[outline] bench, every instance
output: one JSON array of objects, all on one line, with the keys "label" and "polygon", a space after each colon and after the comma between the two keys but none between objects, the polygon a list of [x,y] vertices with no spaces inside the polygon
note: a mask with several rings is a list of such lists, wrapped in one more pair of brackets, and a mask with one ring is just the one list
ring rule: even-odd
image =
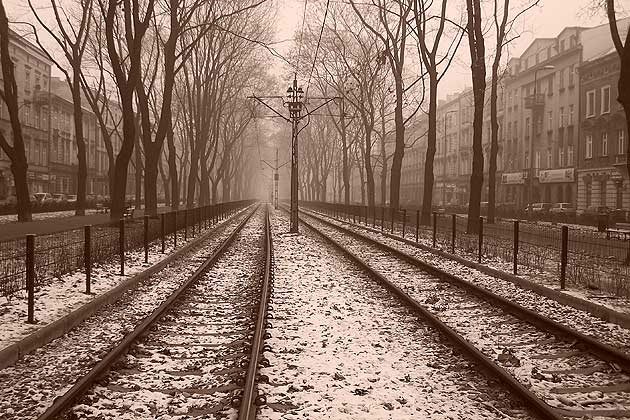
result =
[{"label": "bench", "polygon": [[109,208],[100,203],[99,203],[97,204],[96,205],[96,213],[107,213],[109,212]]},{"label": "bench", "polygon": [[134,210],[135,212],[135,207],[130,205],[127,206],[126,205],[123,212],[123,216],[126,220],[127,218],[131,219],[133,218]]}]

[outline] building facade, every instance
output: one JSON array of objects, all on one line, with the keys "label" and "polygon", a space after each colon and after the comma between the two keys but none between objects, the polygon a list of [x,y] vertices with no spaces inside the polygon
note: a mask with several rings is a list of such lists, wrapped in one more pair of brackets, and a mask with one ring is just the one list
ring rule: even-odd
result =
[{"label": "building facade", "polygon": [[[48,192],[50,183],[48,166],[49,162],[50,124],[50,96],[51,64],[45,55],[41,50],[10,30],[11,38],[9,44],[9,50],[15,66],[15,75],[18,94],[18,105],[28,167],[27,178],[30,192]],[[10,167],[10,161],[7,155],[0,148],[0,170],[7,183],[9,195],[14,192],[14,182]],[[12,132],[7,108],[4,102],[0,100],[0,129],[8,140],[12,138]],[[2,78],[0,73],[0,84]]]},{"label": "building facade", "polygon": [[629,185],[626,164],[626,150],[628,138],[627,126],[624,112],[620,103],[616,101],[618,94],[618,85],[620,70],[620,60],[617,51],[613,50],[605,54],[583,63],[579,68],[580,78],[580,132],[578,174],[577,179],[578,191],[577,208],[580,212],[595,208],[606,207],[612,210],[630,210],[630,193],[624,191]]}]

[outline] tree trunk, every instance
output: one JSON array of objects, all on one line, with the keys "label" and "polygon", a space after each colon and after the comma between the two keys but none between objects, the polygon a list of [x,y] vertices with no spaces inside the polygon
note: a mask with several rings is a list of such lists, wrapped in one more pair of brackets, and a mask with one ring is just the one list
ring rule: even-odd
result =
[{"label": "tree trunk", "polygon": [[13,175],[16,192],[18,221],[23,222],[32,220],[30,197],[27,179],[28,166],[25,151],[21,125],[19,119],[18,92],[14,72],[14,64],[9,53],[9,27],[5,9],[2,0],[0,0],[0,66],[2,70],[3,90],[11,124],[13,145],[9,145],[3,133],[0,131],[0,145],[11,161],[11,171]]},{"label": "tree trunk", "polygon": [[171,190],[171,210],[179,210],[179,187],[178,174],[176,160],[176,151],[174,143],[174,136],[173,129],[171,124],[167,133],[168,159],[168,167],[169,177],[171,185],[170,192]]},{"label": "tree trunk", "polygon": [[159,160],[158,168],[159,172],[162,182],[163,191],[164,191],[165,203],[166,207],[171,205],[170,198],[170,188],[169,184],[168,179],[164,170],[163,163],[163,159]]},{"label": "tree trunk", "polygon": [[400,186],[402,163],[404,155],[405,138],[404,140],[405,131],[403,115],[403,95],[402,76],[400,77],[396,77],[396,96],[395,119],[395,129],[396,135],[395,140],[395,148],[392,160],[390,183],[390,207],[394,209],[399,209]]},{"label": "tree trunk", "polygon": [[479,233],[479,223],[481,196],[483,183],[483,153],[482,142],[484,101],[486,84],[485,53],[484,41],[482,29],[481,3],[471,0],[467,0],[468,23],[467,28],[471,58],[471,65],[474,101],[473,138],[473,154],[472,171],[470,183],[470,195],[468,212],[467,233]]},{"label": "tree trunk", "polygon": [[428,130],[427,139],[427,150],[425,159],[424,172],[423,195],[421,215],[421,224],[426,225],[431,225],[432,204],[434,181],[434,160],[436,151],[437,131],[437,85],[438,87],[437,72],[429,72],[429,83],[430,87],[429,94]]},{"label": "tree trunk", "polygon": [[84,139],[83,128],[83,117],[80,78],[80,68],[74,68],[72,86],[73,109],[75,129],[75,136],[77,147],[78,168],[77,177],[77,198],[75,215],[80,216],[85,215],[87,178],[87,162],[86,143]]},{"label": "tree trunk", "polygon": [[491,146],[490,151],[488,195],[488,223],[495,223],[496,191],[496,177],[497,165],[498,143],[498,124],[497,109],[498,73],[501,51],[497,50],[492,67],[491,94],[490,100],[491,134]]}]

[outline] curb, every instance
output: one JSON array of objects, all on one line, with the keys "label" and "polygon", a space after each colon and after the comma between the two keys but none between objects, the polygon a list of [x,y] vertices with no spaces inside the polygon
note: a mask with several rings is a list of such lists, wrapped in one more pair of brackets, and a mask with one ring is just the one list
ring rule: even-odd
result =
[{"label": "curb", "polygon": [[[47,344],[68,332],[106,305],[115,302],[121,295],[130,290],[165,267],[173,261],[210,236],[222,223],[214,226],[202,235],[190,241],[185,245],[172,253],[156,264],[126,280],[115,287],[98,296],[57,320],[46,325],[16,342],[0,350],[0,370],[12,365],[26,354]],[[224,223],[232,219],[224,220]],[[235,216],[241,213],[242,209]]]},{"label": "curb", "polygon": [[323,216],[341,223],[360,228],[375,233],[383,235],[387,237],[434,254],[444,258],[446,258],[490,276],[508,281],[524,289],[529,290],[559,303],[588,313],[604,321],[616,324],[624,328],[630,329],[630,314],[619,312],[605,306],[582,299],[547,287],[533,282],[522,277],[506,272],[492,268],[487,266],[441,250],[432,248],[428,246],[385,232],[368,227],[347,222],[332,218],[324,214]]}]

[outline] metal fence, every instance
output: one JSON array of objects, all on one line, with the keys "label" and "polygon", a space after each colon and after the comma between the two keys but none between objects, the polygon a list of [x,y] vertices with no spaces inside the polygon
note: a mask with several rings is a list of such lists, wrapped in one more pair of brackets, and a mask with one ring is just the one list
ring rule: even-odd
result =
[{"label": "metal fence", "polygon": [[394,209],[386,207],[368,208],[364,206],[317,202],[303,202],[305,206],[333,217],[364,224],[370,227],[411,240],[475,261],[485,263],[504,262],[504,270],[517,274],[524,268],[533,273],[547,274],[549,280],[557,280],[561,285],[572,284],[598,292],[618,296],[630,296],[630,241],[589,229],[559,224],[539,224],[517,220],[500,220],[492,224],[486,223],[484,218],[480,218],[481,229],[475,233],[467,233],[467,217],[453,214],[433,213],[430,225],[420,225],[420,211],[413,209]]},{"label": "metal fence", "polygon": [[[162,242],[162,252],[166,243],[174,247],[201,232],[202,228],[206,228],[228,214],[249,205],[253,201],[236,201],[159,214],[157,217],[131,218],[85,227],[67,230],[39,236],[34,238],[33,265],[34,287],[42,286],[63,275],[81,270],[86,270],[86,255],[89,255],[90,266],[112,262],[121,259],[121,269],[124,273],[124,252],[145,248],[145,255],[148,250],[148,244],[158,241]],[[27,289],[27,253],[26,238],[0,241],[0,296],[9,297]]]}]

